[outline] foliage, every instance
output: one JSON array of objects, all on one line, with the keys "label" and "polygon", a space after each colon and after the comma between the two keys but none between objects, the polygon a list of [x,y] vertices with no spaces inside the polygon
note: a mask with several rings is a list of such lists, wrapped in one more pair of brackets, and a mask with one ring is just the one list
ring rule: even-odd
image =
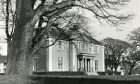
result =
[{"label": "foliage", "polygon": [[140,27],[138,28],[137,28],[130,32],[130,34],[128,34],[128,36],[129,40],[135,42],[139,42],[140,40]]},{"label": "foliage", "polygon": [[125,64],[126,62],[129,66],[129,74],[133,73],[132,72],[132,69],[136,66],[138,61],[140,61],[140,44],[139,46],[140,38],[140,28],[137,28],[135,29],[128,34],[128,39],[131,41],[132,45],[132,46],[129,52],[130,52],[129,56],[128,56],[126,61],[125,59]]},{"label": "foliage", "polygon": [[126,68],[127,70],[125,71],[129,71],[125,74],[132,74],[132,71],[136,65],[137,65],[140,60],[140,51],[138,50],[134,50],[136,51],[133,50],[131,51],[130,52],[128,56],[127,56],[125,60],[122,61],[124,65],[124,67],[128,65],[130,67]]},{"label": "foliage", "polygon": [[125,53],[130,46],[130,44],[124,41],[122,41],[118,39],[107,38],[103,40],[103,43],[105,47],[105,57],[106,61],[105,65],[106,63],[106,68],[109,67],[111,68],[112,71],[114,67],[115,71],[116,71],[118,66],[120,65],[121,61],[122,54]]}]

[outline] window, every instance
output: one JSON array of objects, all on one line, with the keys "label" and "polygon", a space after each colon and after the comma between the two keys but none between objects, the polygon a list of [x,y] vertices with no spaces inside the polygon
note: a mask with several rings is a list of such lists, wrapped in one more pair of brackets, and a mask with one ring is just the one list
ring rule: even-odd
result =
[{"label": "window", "polygon": [[82,44],[82,51],[86,50],[85,49],[85,42],[82,42],[81,46]]},{"label": "window", "polygon": [[58,59],[58,69],[61,70],[63,69],[63,59],[64,58],[60,57]]},{"label": "window", "polygon": [[82,44],[79,40],[78,45],[78,50],[81,51],[81,48]]},{"label": "window", "polygon": [[98,69],[98,60],[95,60],[95,71],[99,70]]},{"label": "window", "polygon": [[98,49],[97,45],[96,47],[95,45],[93,51],[95,53],[97,53]]},{"label": "window", "polygon": [[85,43],[85,51],[88,51],[88,43]]},{"label": "window", "polygon": [[38,63],[38,57],[34,57],[34,60],[33,71],[37,71]]},{"label": "window", "polygon": [[88,49],[88,50],[91,54],[92,49],[91,51],[92,44],[90,42]]},{"label": "window", "polygon": [[58,45],[57,46],[59,50],[62,50],[63,49],[62,42],[63,41],[58,41]]}]

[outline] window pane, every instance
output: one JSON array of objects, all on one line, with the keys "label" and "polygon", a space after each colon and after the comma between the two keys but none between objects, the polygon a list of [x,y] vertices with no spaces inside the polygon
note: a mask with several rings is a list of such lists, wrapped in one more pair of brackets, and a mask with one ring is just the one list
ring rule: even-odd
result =
[{"label": "window pane", "polygon": [[59,57],[58,60],[58,69],[61,70],[63,69],[63,58]]},{"label": "window pane", "polygon": [[94,51],[93,49],[94,53],[97,53],[97,48],[98,50],[97,46],[94,46]]},{"label": "window pane", "polygon": [[95,69],[97,72],[98,68],[98,60],[95,60]]}]

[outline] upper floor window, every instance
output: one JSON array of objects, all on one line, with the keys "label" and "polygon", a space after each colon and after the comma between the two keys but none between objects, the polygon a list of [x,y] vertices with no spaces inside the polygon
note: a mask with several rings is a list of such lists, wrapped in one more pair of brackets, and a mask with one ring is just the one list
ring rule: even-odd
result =
[{"label": "upper floor window", "polygon": [[64,49],[63,48],[62,41],[58,41],[57,48],[60,50]]},{"label": "upper floor window", "polygon": [[88,45],[90,44],[86,43],[85,44],[85,51],[88,51],[88,47],[90,47]]},{"label": "upper floor window", "polygon": [[92,48],[92,44],[90,42],[88,49],[89,53],[90,52],[92,51],[91,46]]},{"label": "upper floor window", "polygon": [[78,44],[78,50],[81,51],[82,47],[81,49],[82,45],[82,42],[79,41]]},{"label": "upper floor window", "polygon": [[93,49],[94,47],[93,52],[96,53],[98,52],[98,46],[94,46]]}]

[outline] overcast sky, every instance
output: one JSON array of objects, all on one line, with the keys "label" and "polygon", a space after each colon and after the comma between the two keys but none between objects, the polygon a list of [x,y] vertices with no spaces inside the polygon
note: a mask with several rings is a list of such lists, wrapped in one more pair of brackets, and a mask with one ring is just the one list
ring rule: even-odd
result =
[{"label": "overcast sky", "polygon": [[131,0],[131,1],[124,9],[122,13],[130,13],[135,14],[135,16],[132,20],[128,22],[124,25],[120,25],[122,26],[118,28],[122,29],[122,31],[118,31],[118,29],[116,28],[110,27],[112,26],[102,25],[97,23],[97,25],[94,24],[94,23],[90,25],[94,28],[91,30],[95,33],[96,37],[96,39],[101,40],[107,37],[110,37],[119,39],[123,40],[127,40],[126,37],[127,39],[127,34],[134,29],[140,27],[140,0]]},{"label": "overcast sky", "polygon": [[[89,25],[93,28],[91,29],[93,33],[96,33],[93,35],[97,36],[95,37],[97,40],[101,40],[107,37],[118,38],[116,39],[126,40],[127,34],[134,29],[139,27],[140,25],[140,0],[131,0],[131,1],[124,10],[123,13],[134,13],[135,15],[134,19],[124,25],[123,24],[120,28],[122,29],[122,31],[118,31],[118,29],[110,26],[104,25],[102,25],[93,20],[94,21],[89,23],[92,23]],[[6,48],[6,44],[3,43],[0,43],[0,53],[4,55],[6,55],[6,50],[7,52]],[[4,35],[5,37],[4,30],[0,28],[0,39],[3,39]],[[4,41],[2,40],[0,40],[0,42]]]}]

